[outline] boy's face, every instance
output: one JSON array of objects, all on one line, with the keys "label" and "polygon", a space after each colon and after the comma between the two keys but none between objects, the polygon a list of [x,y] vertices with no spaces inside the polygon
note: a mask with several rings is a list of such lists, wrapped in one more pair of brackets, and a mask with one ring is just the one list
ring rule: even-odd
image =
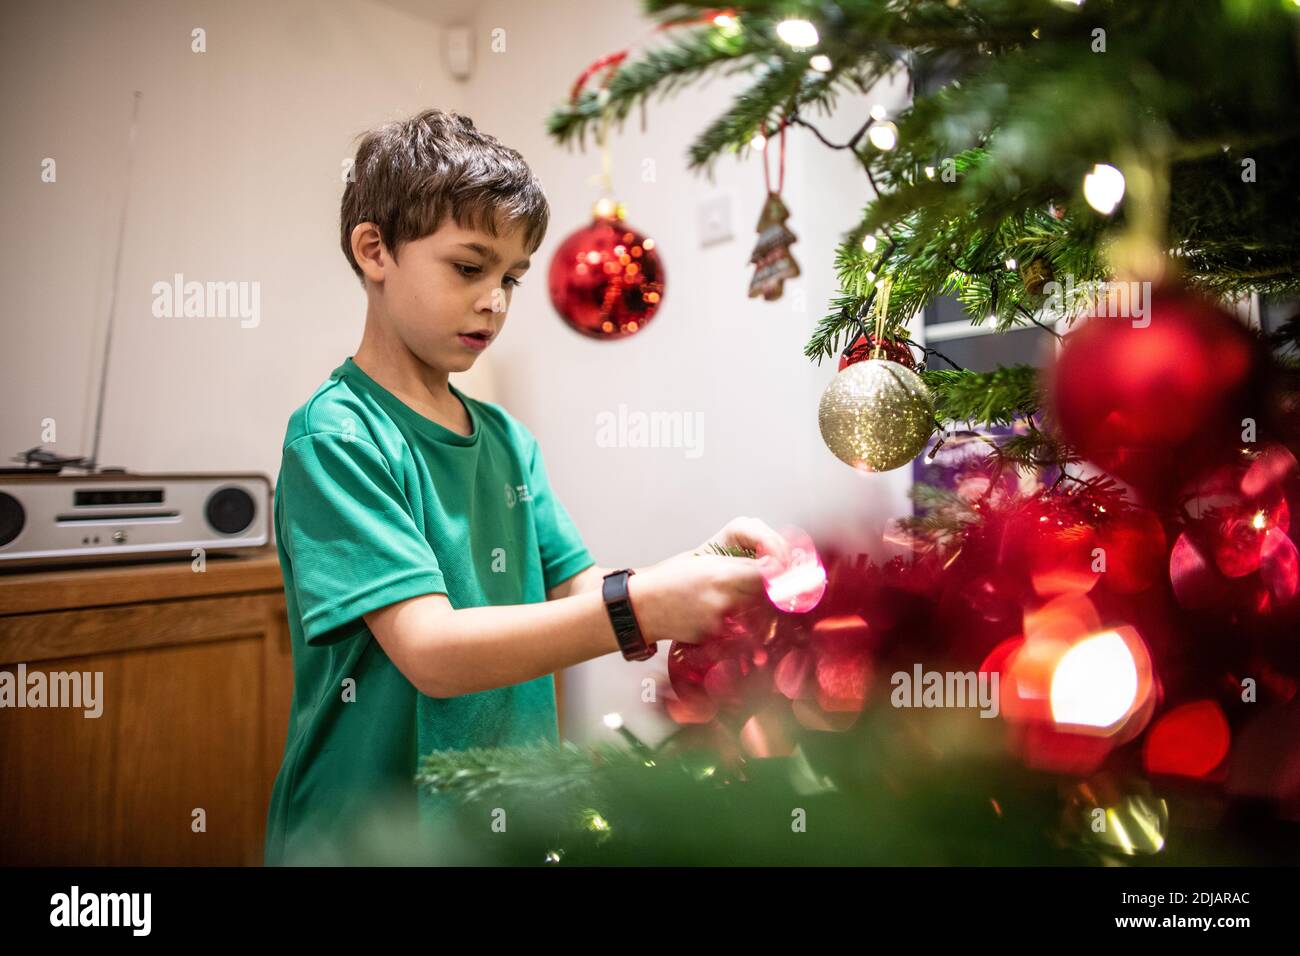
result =
[{"label": "boy's face", "polygon": [[[378,292],[391,328],[412,353],[429,366],[449,373],[468,370],[503,328],[513,290],[530,265],[522,227],[494,236],[477,230],[463,228],[448,217],[434,233],[399,246],[400,262],[394,261],[386,248],[376,257],[380,266]],[[371,268],[363,267],[372,279]]]}]

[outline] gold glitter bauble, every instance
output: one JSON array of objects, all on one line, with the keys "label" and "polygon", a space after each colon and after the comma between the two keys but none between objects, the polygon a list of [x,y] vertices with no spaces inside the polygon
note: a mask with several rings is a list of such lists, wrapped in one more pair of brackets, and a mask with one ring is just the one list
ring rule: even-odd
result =
[{"label": "gold glitter bauble", "polygon": [[852,365],[837,374],[823,393],[819,408],[819,423],[822,436],[829,449],[841,460],[862,471],[883,472],[904,466],[921,453],[934,428],[933,402],[928,389],[918,374],[895,362],[881,359],[869,359]]}]

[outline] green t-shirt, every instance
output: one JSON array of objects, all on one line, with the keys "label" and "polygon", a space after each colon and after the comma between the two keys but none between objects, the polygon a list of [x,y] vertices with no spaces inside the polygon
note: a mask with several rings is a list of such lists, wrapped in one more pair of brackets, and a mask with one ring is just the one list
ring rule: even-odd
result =
[{"label": "green t-shirt", "polygon": [[540,448],[530,432],[498,405],[469,398],[451,385],[473,422],[472,434],[463,436],[417,413],[363,372],[349,357],[289,420],[274,501],[278,553],[284,579],[295,679],[286,750],[271,798],[264,857],[267,864],[380,862],[387,849],[411,850],[436,799],[419,793],[414,781],[419,756],[436,750],[515,745],[558,738],[553,676],[444,700],[423,695],[397,670],[367,626],[363,614],[418,595],[444,592],[454,608],[543,602],[548,590],[594,563],[566,510],[550,488]]}]

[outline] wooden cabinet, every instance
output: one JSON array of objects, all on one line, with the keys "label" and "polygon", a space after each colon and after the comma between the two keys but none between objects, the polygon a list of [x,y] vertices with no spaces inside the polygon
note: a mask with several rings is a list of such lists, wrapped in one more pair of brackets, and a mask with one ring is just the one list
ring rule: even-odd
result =
[{"label": "wooden cabinet", "polygon": [[0,865],[260,865],[269,793],[283,753],[292,692],[292,658],[280,573],[273,546],[239,557],[209,557],[202,573],[186,562],[0,575],[0,671],[8,671],[15,685],[21,664],[30,685],[42,682],[32,675],[82,675],[90,692],[96,674],[103,675],[99,717],[87,716],[87,707],[0,707]]}]

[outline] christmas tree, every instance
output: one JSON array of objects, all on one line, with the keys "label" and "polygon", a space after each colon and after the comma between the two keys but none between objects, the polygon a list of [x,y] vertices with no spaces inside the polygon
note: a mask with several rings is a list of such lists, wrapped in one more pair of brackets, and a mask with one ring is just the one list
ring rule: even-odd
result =
[{"label": "christmas tree", "polygon": [[[644,10],[660,27],[652,44],[611,54],[589,67],[547,125],[556,142],[577,147],[718,73],[747,75],[751,83],[695,141],[685,162],[703,174],[787,136],[807,135],[856,157],[874,196],[844,230],[834,263],[839,290],[805,346],[807,360],[841,359],[822,404],[821,431],[836,455],[861,470],[891,470],[923,455],[933,480],[916,484],[917,513],[892,530],[911,555],[879,568],[828,548],[824,597],[798,614],[779,608],[704,645],[673,647],[669,712],[683,728],[663,746],[432,754],[419,782],[469,805],[531,793],[532,821],[497,859],[602,862],[1068,862],[1155,858],[1186,863],[1288,858],[1298,843],[1300,746],[1300,562],[1289,522],[1300,480],[1300,319],[1265,328],[1242,318],[1243,307],[1281,309],[1299,293],[1300,5],[1289,0],[854,0],[713,5],[645,0]],[[1051,363],[969,370],[909,336],[909,321],[944,296],[999,332],[1040,326],[1061,342]],[[846,142],[831,141],[817,126],[845,98],[902,73],[914,95],[897,116],[873,108]],[[800,272],[789,257],[788,210],[773,207],[754,258],[756,291],[772,299]],[[993,685],[993,715],[952,703],[953,675],[969,674],[972,696]],[[816,839],[799,824],[817,814]]]}]

